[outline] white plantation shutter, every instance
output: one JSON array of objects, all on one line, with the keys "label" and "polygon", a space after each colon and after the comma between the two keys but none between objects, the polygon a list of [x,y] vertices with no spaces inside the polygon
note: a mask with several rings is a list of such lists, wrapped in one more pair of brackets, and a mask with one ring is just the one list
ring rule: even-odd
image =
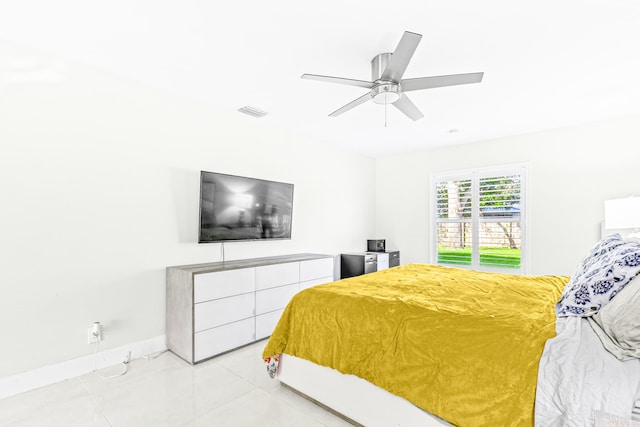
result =
[{"label": "white plantation shutter", "polygon": [[437,262],[456,265],[471,265],[471,258],[467,256],[467,249],[473,246],[472,219],[472,210],[471,179],[457,179],[453,178],[449,180],[443,180],[436,183],[437,227],[438,245],[452,250],[440,253]]},{"label": "white plantation shutter", "polygon": [[433,232],[432,247],[433,261],[440,264],[490,271],[501,271],[513,273],[523,273],[525,263],[523,258],[525,190],[526,166],[519,165],[500,168],[480,169],[451,174],[433,175],[432,180],[433,195],[432,200],[432,228]]}]

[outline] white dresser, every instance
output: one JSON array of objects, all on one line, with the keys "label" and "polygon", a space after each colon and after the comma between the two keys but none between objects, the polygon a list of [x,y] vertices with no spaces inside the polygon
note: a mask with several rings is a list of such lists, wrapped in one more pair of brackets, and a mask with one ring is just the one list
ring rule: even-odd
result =
[{"label": "white dresser", "polygon": [[332,255],[307,254],[292,255],[202,264],[167,267],[167,292],[166,311],[167,345],[170,350],[190,363],[196,363],[222,353],[267,337],[271,334],[289,300],[299,291],[308,287],[333,281],[333,259]]}]

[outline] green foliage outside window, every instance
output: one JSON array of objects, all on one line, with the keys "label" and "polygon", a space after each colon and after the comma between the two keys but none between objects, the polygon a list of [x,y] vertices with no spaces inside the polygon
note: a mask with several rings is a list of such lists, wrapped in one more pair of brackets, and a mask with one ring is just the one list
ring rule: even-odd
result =
[{"label": "green foliage outside window", "polygon": [[[501,267],[506,268],[520,268],[520,261],[521,251],[520,249],[480,247],[480,265]],[[471,265],[472,256],[471,252],[471,248],[449,248],[442,246],[438,248],[438,263],[457,265]]]}]

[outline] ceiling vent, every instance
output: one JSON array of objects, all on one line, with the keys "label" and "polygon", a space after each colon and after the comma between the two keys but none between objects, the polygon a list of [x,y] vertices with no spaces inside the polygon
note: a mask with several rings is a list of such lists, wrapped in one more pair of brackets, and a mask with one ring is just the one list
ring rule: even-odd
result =
[{"label": "ceiling vent", "polygon": [[243,107],[238,109],[239,112],[249,115],[253,117],[259,118],[267,115],[268,113],[255,107],[249,106],[245,106]]}]

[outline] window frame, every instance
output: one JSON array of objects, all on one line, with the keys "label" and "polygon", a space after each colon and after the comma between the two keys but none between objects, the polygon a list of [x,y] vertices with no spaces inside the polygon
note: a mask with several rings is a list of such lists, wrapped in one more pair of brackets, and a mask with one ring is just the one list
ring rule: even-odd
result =
[{"label": "window frame", "polygon": [[[516,274],[529,274],[529,241],[528,236],[529,230],[528,211],[529,163],[513,163],[511,164],[499,165],[433,173],[430,176],[430,193],[429,197],[430,213],[430,262],[438,265],[482,271]],[[520,175],[520,268],[495,267],[480,265],[479,258],[480,241],[479,236],[479,223],[484,222],[495,222],[484,220],[480,215],[479,191],[478,184],[480,179],[516,174]],[[448,181],[459,181],[461,180],[471,180],[471,219],[467,221],[450,221],[454,222],[470,222],[472,231],[472,260],[470,265],[438,263],[438,224],[437,203],[438,199],[437,186],[439,182]]]}]

